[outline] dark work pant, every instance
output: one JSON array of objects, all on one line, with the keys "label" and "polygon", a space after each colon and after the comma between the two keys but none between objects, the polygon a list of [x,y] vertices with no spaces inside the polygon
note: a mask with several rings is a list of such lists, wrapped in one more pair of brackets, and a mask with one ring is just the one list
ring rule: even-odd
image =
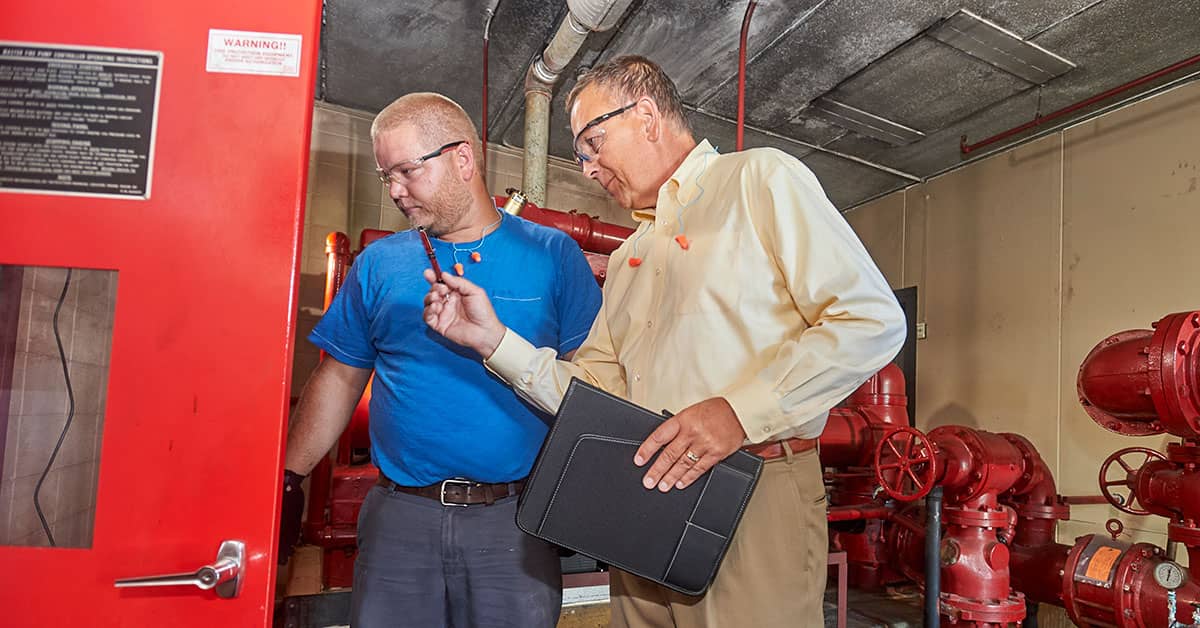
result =
[{"label": "dark work pant", "polygon": [[554,628],[559,620],[561,599],[561,569],[558,554],[552,546],[521,532],[515,525],[516,496],[499,500],[492,505],[446,506],[428,498],[401,493],[374,486],[366,497],[358,521],[358,550],[353,583],[351,625],[355,628],[415,627],[422,628]]}]

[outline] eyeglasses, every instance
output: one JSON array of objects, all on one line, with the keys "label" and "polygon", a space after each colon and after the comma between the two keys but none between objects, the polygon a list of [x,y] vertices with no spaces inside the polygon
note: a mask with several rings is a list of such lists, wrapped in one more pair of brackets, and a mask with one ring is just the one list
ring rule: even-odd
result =
[{"label": "eyeglasses", "polygon": [[[617,116],[633,108],[638,103],[634,102],[615,110],[597,117],[585,124],[574,138],[573,147],[577,162],[580,166],[596,158],[605,138],[605,129],[596,127],[607,120]],[[587,137],[582,137],[592,129],[596,131]]]},{"label": "eyeglasses", "polygon": [[394,182],[407,183],[412,180],[412,173],[427,161],[435,158],[450,151],[459,145],[467,143],[466,141],[456,141],[444,145],[425,155],[395,164],[388,171],[377,167],[376,172],[381,182],[389,185]]}]

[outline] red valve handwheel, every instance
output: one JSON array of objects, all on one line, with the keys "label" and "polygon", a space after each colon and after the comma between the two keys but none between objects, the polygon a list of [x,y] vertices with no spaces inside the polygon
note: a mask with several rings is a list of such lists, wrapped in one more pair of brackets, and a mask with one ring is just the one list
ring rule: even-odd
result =
[{"label": "red valve handwheel", "polygon": [[[1165,459],[1164,455],[1153,449],[1142,447],[1131,447],[1116,451],[1105,459],[1100,468],[1098,480],[1101,492],[1111,505],[1124,512],[1136,515],[1149,515],[1149,511],[1141,508],[1136,489],[1137,471],[1144,465],[1152,460],[1160,460]],[[1109,480],[1109,472],[1114,463],[1118,464],[1124,473],[1123,477]],[[1129,491],[1127,496],[1115,492],[1111,487],[1124,487]],[[1141,462],[1135,466],[1126,461],[1126,458],[1135,458],[1141,455]]]},{"label": "red valve handwheel", "polygon": [[912,427],[898,427],[886,435],[876,446],[874,465],[875,477],[881,488],[894,499],[905,502],[915,501],[925,496],[932,490],[938,478],[938,463],[935,446],[926,434]]}]

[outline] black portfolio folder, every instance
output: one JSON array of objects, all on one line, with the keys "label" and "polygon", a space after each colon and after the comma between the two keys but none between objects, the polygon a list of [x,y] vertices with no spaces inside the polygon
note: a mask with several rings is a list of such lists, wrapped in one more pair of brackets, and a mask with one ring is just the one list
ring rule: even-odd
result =
[{"label": "black portfolio folder", "polygon": [[633,457],[640,444],[665,418],[575,379],[570,384],[520,500],[516,524],[527,533],[690,595],[701,595],[710,586],[757,481],[763,460],[740,450],[709,470],[686,489],[663,492],[642,487],[642,478],[650,465],[635,467]]}]

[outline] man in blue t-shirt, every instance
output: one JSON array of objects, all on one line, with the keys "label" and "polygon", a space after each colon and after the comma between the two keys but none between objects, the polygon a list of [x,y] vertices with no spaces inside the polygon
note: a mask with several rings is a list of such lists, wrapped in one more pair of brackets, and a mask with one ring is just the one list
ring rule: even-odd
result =
[{"label": "man in blue t-shirt", "polygon": [[[303,498],[298,483],[335,444],[373,372],[370,412],[371,459],[380,468],[380,480],[365,499],[359,519],[351,623],[358,628],[399,625],[553,627],[558,623],[562,576],[554,547],[520,532],[515,524],[516,500],[552,419],[518,398],[507,385],[488,373],[473,354],[431,331],[422,321],[423,298],[428,288],[421,271],[430,264],[417,230],[407,230],[374,242],[359,255],[334,301],[309,338],[328,354],[306,384],[290,428],[285,465],[284,521],[281,527],[281,556],[288,555],[297,538]],[[499,212],[488,194],[482,175],[482,148],[471,120],[456,103],[438,94],[418,93],[401,97],[378,114],[371,128],[375,157],[391,198],[414,226],[425,229],[444,272],[468,276],[487,291],[506,320],[533,342],[568,357],[587,335],[600,305],[600,291],[578,246],[563,233]]]}]

